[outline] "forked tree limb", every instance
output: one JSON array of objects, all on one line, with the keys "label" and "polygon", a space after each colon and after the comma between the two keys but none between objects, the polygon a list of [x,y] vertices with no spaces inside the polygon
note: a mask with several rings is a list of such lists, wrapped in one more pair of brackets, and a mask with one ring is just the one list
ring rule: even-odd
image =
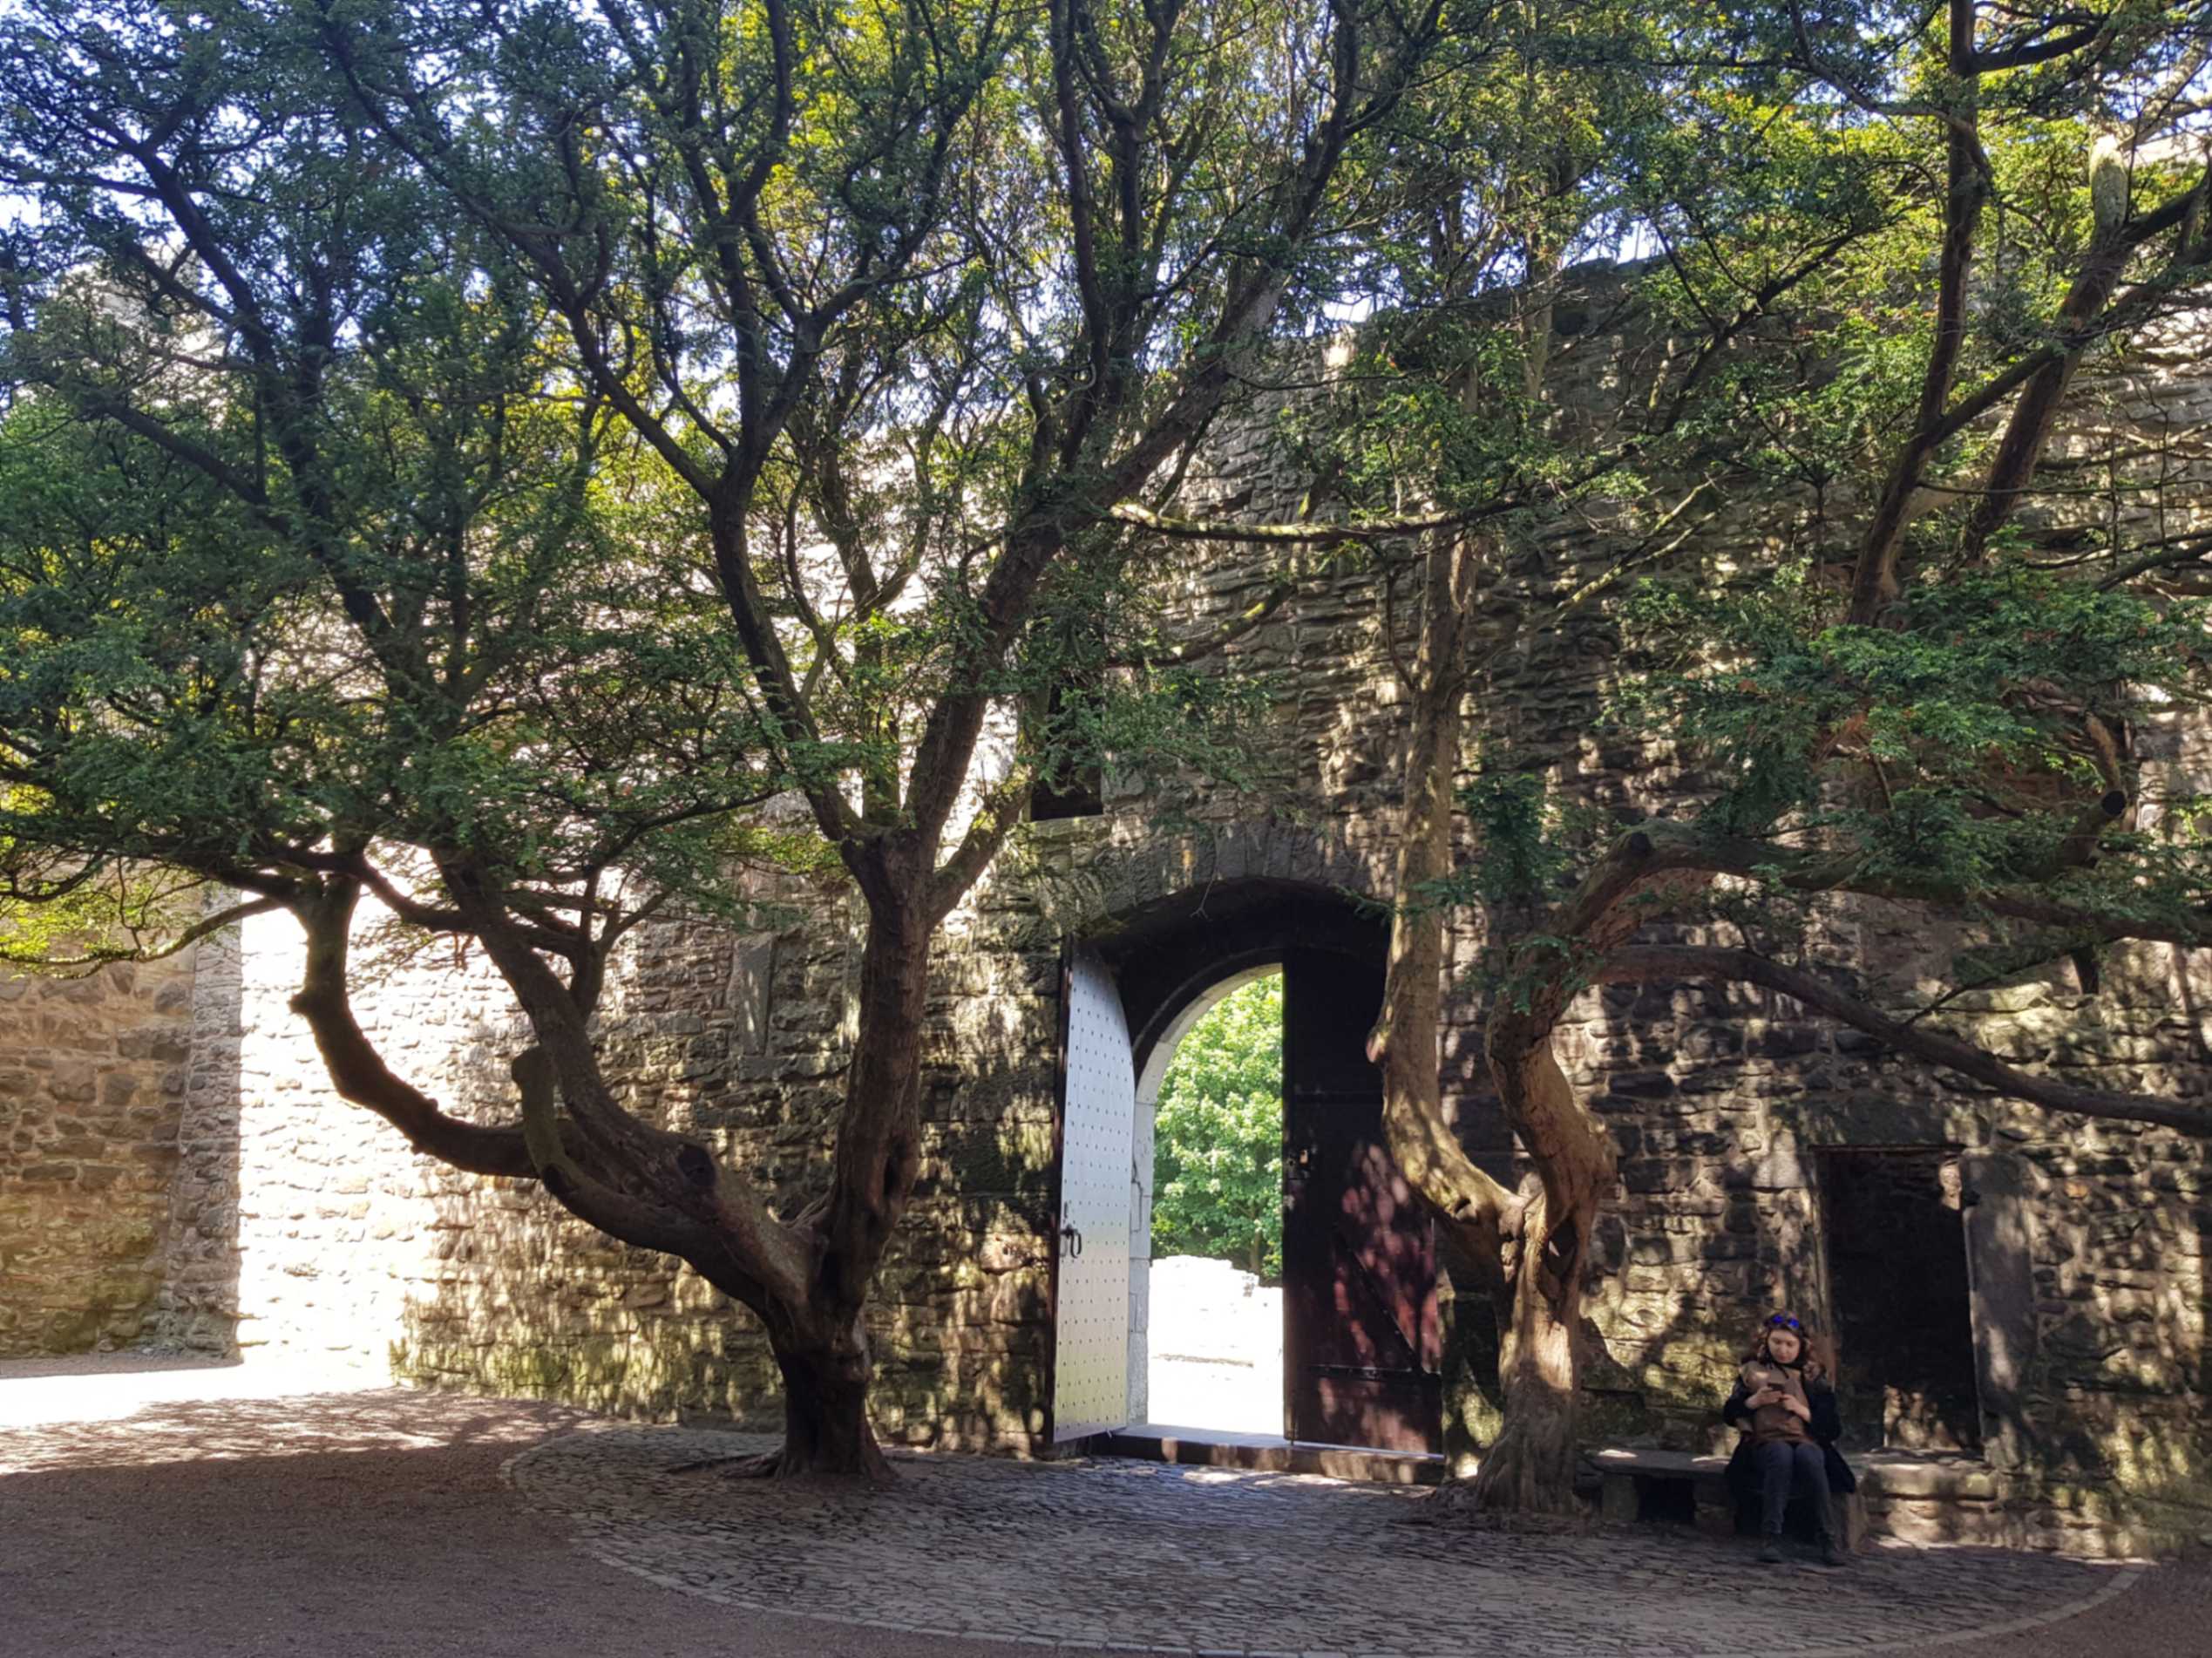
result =
[{"label": "forked tree limb", "polygon": [[1935,324],[1911,433],[1897,449],[1859,551],[1851,588],[1848,621],[1870,626],[1897,595],[1896,568],[1910,520],[1910,507],[1928,465],[1942,442],[1942,427],[1966,335],[1968,275],[1989,183],[1988,163],[1976,128],[1973,0],[1950,0],[1951,71],[1962,90],[1965,112],[1946,112],[1946,179]]},{"label": "forked tree limb", "polygon": [[539,1181],[565,1208],[621,1241],[677,1255],[699,1267],[717,1287],[758,1308],[768,1271],[781,1263],[787,1279],[797,1281],[795,1250],[777,1232],[772,1252],[746,1250],[743,1231],[716,1227],[676,1207],[623,1190],[597,1167],[592,1144],[573,1119],[556,1119],[554,1071],[541,1047],[528,1049],[512,1065],[522,1121],[498,1125],[472,1124],[450,1115],[390,1067],[354,1014],[349,989],[349,934],[361,884],[349,877],[330,876],[319,894],[292,905],[308,934],[301,988],[289,1004],[306,1021],[336,1092],[393,1124],[416,1150],[465,1172]]},{"label": "forked tree limb", "polygon": [[537,1172],[520,1126],[475,1125],[450,1116],[431,1098],[393,1071],[358,1023],[351,1004],[349,985],[350,906],[332,903],[306,900],[294,908],[308,934],[301,987],[288,1005],[306,1021],[336,1092],[343,1098],[371,1111],[398,1129],[414,1149],[466,1172],[535,1179]]},{"label": "forked tree limb", "polygon": [[1617,947],[1592,968],[1591,976],[1602,983],[1700,979],[1751,983],[1775,991],[1878,1039],[1902,1054],[1949,1070],[2008,1095],[2055,1111],[2107,1119],[2137,1122],[2170,1127],[2199,1138],[2212,1138],[2212,1108],[2192,1107],[2155,1096],[2075,1087],[2023,1070],[1963,1039],[1893,1017],[1825,977],[1747,950],[1692,946],[1645,945]]},{"label": "forked tree limb", "polygon": [[[2206,169],[2191,189],[2150,214],[2100,226],[2059,307],[2054,330],[2065,344],[2026,383],[2012,410],[1964,531],[1962,551],[1969,557],[1978,557],[2033,484],[2037,469],[2080,361],[2096,333],[2091,324],[2107,309],[2134,250],[2161,229],[2182,223],[2193,206],[2199,213],[2212,185],[2212,169]],[[2185,260],[2196,250],[2184,248],[2179,256]]]},{"label": "forked tree limb", "polygon": [[[2202,174],[2191,187],[2106,230],[2086,252],[2059,311],[2053,342],[2016,362],[1955,402],[1950,401],[1956,360],[1931,353],[1916,431],[1899,449],[1862,550],[1855,577],[1849,620],[1871,624],[1894,595],[1896,565],[1928,463],[1941,445],[2017,391],[2022,393],[1997,447],[1967,531],[1967,548],[1978,551],[2005,523],[2030,489],[2081,356],[2093,343],[2141,325],[2174,276],[2148,278],[2121,294],[2117,289],[2127,261],[2145,243],[2170,229],[2182,228],[2186,243],[2176,254],[2177,268],[2186,273],[2212,252],[2186,240],[2193,213],[2201,216],[2212,175]],[[1978,217],[1979,209],[1958,192],[1956,166],[1946,212]],[[1947,285],[1939,297],[1938,349],[1945,337],[1939,323],[1952,313],[1952,289]],[[1953,236],[1946,230],[1944,272],[1950,274]],[[1959,259],[1971,253],[1971,223]]]}]

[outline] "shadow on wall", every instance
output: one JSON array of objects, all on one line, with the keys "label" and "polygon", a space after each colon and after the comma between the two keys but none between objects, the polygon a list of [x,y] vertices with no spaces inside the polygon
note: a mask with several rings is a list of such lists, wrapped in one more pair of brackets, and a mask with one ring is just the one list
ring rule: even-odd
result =
[{"label": "shadow on wall", "polygon": [[[1829,1148],[1963,1149],[1968,1168],[2019,1170],[2005,1248],[1978,1260],[1971,1300],[1979,1411],[1947,1425],[1954,1440],[1988,1436],[1991,1457],[1971,1481],[1899,1477],[1873,1505],[1900,1533],[1928,1540],[2006,1542],[2107,1554],[2212,1536],[2212,1414],[2207,1414],[2206,1275],[2212,1203],[2205,1149],[2166,1131],[2054,1118],[1959,1084],[1770,995],[1737,987],[1650,984],[1592,990],[1576,1002],[1557,1040],[1560,1063],[1615,1138],[1620,1180],[1593,1245],[1584,1334],[1587,1437],[1701,1451],[1730,1448],[1717,1410],[1757,1319],[1785,1304],[1832,1336],[1843,1294],[1817,1199],[1819,1153]],[[1984,1040],[2009,1056],[2094,1085],[2200,1096],[2208,1084],[2199,982],[2170,952],[2146,948],[2139,975],[2107,961],[2102,996],[2072,996],[2060,984],[2014,984],[1952,1005],[1987,1017]],[[1568,795],[1629,819],[1695,803],[1700,780],[1673,755],[1604,747],[1597,715],[1620,643],[1596,613],[1501,655],[1482,703],[1483,734]],[[1478,997],[1455,996],[1445,1044],[1445,1096],[1471,1156],[1510,1185],[1522,1174],[1482,1059]],[[1899,920],[1869,903],[1837,904],[1813,919],[1815,955],[1857,966],[1917,1006],[1911,964],[1930,948],[1924,920]],[[1462,1464],[1497,1429],[1494,1346],[1487,1314],[1458,1272],[1448,1383],[1448,1448]],[[1863,1340],[1841,1357],[1846,1380],[1890,1392]],[[1474,927],[1455,940],[1455,973],[1471,969],[1481,938]],[[1689,928],[1652,927],[1654,941],[1708,942]],[[1913,1250],[1895,1247],[1892,1268],[1911,1270]]]},{"label": "shadow on wall", "polygon": [[194,958],[111,966],[80,979],[0,975],[0,1356],[105,1350],[167,1335],[161,1320],[165,1240],[169,1229],[181,1132],[191,1114],[190,1038],[195,1018]]},{"label": "shadow on wall", "polygon": [[[1704,1451],[1734,1447],[1717,1412],[1752,1328],[1770,1308],[1789,1305],[1829,1338],[1899,1311],[1887,1278],[1835,1270],[1838,1257],[1885,1247],[1888,1274],[1956,1272],[1971,1248],[1974,1279],[1945,1303],[1979,1369],[1952,1437],[1987,1438],[1986,1461],[1935,1444],[1910,1410],[1873,1414],[1875,1437],[1889,1441],[1867,1498],[1876,1528],[1909,1541],[2053,1548],[2090,1557],[2173,1551],[2212,1536],[2212,1421],[2205,1412],[2204,1276],[2212,1236],[2205,1148],[2160,1131],[2048,1118],[1877,1055],[1751,992],[1654,984],[1606,989],[1578,1002],[1562,1060],[1617,1140],[1621,1182],[1595,1240],[1584,1334],[1586,1440]],[[1924,1227],[1917,1239],[1832,1235],[1852,1206],[1822,1215],[1820,1168],[1871,1157],[1963,1171],[1973,1190],[1969,1233]],[[1840,1354],[1844,1388],[1911,1405],[1928,1369],[1860,1332]],[[1462,1370],[1449,1450],[1462,1455],[1496,1431],[1496,1392]],[[2069,1009],[2050,1063],[2111,1039],[2094,1027],[2127,1015]],[[1455,1093],[1462,1131],[1477,1145],[1492,1103],[1462,1068]],[[1482,1155],[1496,1173],[1513,1170],[1491,1147]],[[1457,1039],[1463,1063],[1476,1040],[1471,1029]],[[1879,1294],[1882,1306],[1837,1306]]]},{"label": "shadow on wall", "polygon": [[[773,1366],[749,1315],[664,1256],[620,1244],[568,1216],[535,1183],[482,1178],[424,1164],[426,1209],[388,1352],[394,1376],[424,1384],[555,1399],[617,1414],[657,1417],[723,1412],[750,1422],[773,1390]],[[693,1117],[729,1069],[732,1002],[744,996],[743,941],[735,966],[725,938],[718,968],[703,931],[656,927],[639,944],[654,961],[654,980],[641,979],[634,949],[614,963],[602,1021],[601,1055],[610,1079],[634,1108],[642,1094],[649,1118],[673,1125]],[[512,1113],[505,1069],[527,1034],[510,1007],[482,1004],[461,1023],[450,1069],[456,1111],[485,1120]],[[707,1134],[711,1147],[726,1152],[727,1137]]]},{"label": "shadow on wall", "polygon": [[[2005,1250],[1977,1254],[1972,1300],[1953,1308],[1983,1366],[1979,1405],[1988,1460],[1927,1450],[1903,1457],[1868,1491],[1877,1526],[1908,1541],[2053,1548],[2092,1557],[2174,1551],[2212,1534],[2212,1426],[2202,1408],[2206,1376],[2202,1307],[2208,1213],[2185,1193],[2203,1189],[2202,1152],[2170,1136],[2044,1122],[2016,1159],[2028,1169],[2098,1170],[2094,1178],[2045,1175],[2018,1192],[1979,1191],[1976,1224],[2002,1220]],[[1722,1170],[1718,1202],[1700,1194],[1691,1168],[1649,1166],[1653,1138],[1681,1135],[1646,1106],[1622,1110],[1624,1194],[1602,1229],[1585,1335],[1588,1438],[1724,1451],[1734,1447],[1716,1413],[1750,1327],[1768,1307],[1788,1303],[1830,1332],[1837,1323],[1822,1260],[1840,1240],[1822,1236],[1818,1206],[1795,1188],[1764,1189],[1787,1170],[1764,1154]],[[1838,1144],[1891,1141],[1908,1119],[1932,1143],[1975,1130],[1998,1146],[2021,1146],[2032,1121],[1982,1097],[1814,1103],[1784,1095],[1769,1106],[1757,1131],[1772,1144],[1796,1132]],[[1869,1381],[1876,1396],[1896,1390],[1863,1345],[1840,1356],[1845,1388]],[[2004,1260],[2016,1262],[2023,1294],[2015,1318],[1998,1306]],[[1893,1274],[1921,1269],[1909,1251],[1890,1257]],[[2007,1396],[1991,1391],[1991,1374],[2009,1378]],[[1716,1268],[1725,1274],[1719,1294],[1704,1284]]]},{"label": "shadow on wall", "polygon": [[[1589,1252],[1583,1325],[1583,1434],[1588,1444],[1639,1444],[1704,1453],[1732,1444],[1718,1415],[1757,1322],[1776,1307],[1791,1306],[1822,1329],[1830,1323],[1815,1247],[1812,1195],[1763,1158],[1767,1111],[1760,1093],[1772,1066],[1688,1059],[1685,1052],[1743,1043],[1740,1010],[1707,985],[1646,985],[1596,991],[1575,1003],[1557,1043],[1563,1067],[1615,1140],[1620,1183],[1606,1203]],[[1463,1465],[1495,1435],[1501,1422],[1496,1325],[1477,1272],[1448,1254],[1447,1455]],[[1473,1158],[1496,1177],[1517,1187],[1529,1172],[1512,1147],[1480,1057],[1480,1029],[1469,1023],[1447,1034],[1447,1104]]]},{"label": "shadow on wall", "polygon": [[[950,942],[941,954],[924,1057],[924,1164],[906,1218],[879,1273],[869,1315],[878,1370],[872,1413],[885,1441],[952,1448],[1026,1449],[1046,1430],[1054,1101],[1051,1041],[1057,960]],[[668,1257],[618,1244],[565,1214],[536,1186],[435,1172],[419,1281],[409,1285],[390,1356],[394,1374],[412,1382],[552,1398],[623,1416],[718,1421],[773,1430],[782,1426],[781,1381],[757,1319]],[[786,1214],[802,1207],[824,1185],[849,1036],[845,955],[834,928],[735,938],[713,928],[675,925],[643,930],[607,1002],[601,1049],[609,1082],[642,1116],[701,1139],[719,1159],[744,1170]],[[473,1079],[488,1107],[520,1033],[481,1022],[457,1073]],[[1030,989],[1000,996],[962,993],[980,978]]]},{"label": "shadow on wall", "polygon": [[241,1060],[245,1036],[243,947],[241,929],[234,926],[202,940],[192,951],[189,1050],[184,1060],[181,1113],[163,1250],[162,1285],[149,1333],[159,1345],[229,1357],[236,1356],[241,1269]]}]

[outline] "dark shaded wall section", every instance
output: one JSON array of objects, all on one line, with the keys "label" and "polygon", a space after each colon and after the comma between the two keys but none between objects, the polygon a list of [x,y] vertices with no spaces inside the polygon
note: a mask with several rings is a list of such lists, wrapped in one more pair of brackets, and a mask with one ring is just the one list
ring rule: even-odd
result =
[{"label": "dark shaded wall section", "polygon": [[143,966],[114,966],[72,981],[0,975],[0,1356],[67,1353],[127,1346],[144,1336],[162,1283],[161,1262],[190,1050],[193,962],[188,957]]}]

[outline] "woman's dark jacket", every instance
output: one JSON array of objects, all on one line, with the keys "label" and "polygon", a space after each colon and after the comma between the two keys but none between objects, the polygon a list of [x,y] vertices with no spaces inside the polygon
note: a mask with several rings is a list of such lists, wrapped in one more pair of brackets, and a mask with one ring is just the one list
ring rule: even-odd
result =
[{"label": "woman's dark jacket", "polygon": [[[1833,1493],[1846,1493],[1856,1490],[1856,1478],[1835,1446],[1842,1432],[1840,1415],[1833,1386],[1808,1384],[1804,1390],[1811,1417],[1806,1425],[1808,1437],[1822,1447],[1829,1491]],[[1740,1505],[1754,1503],[1759,1494],[1760,1476],[1748,1429],[1752,1415],[1745,1386],[1740,1380],[1723,1406],[1723,1422],[1747,1429],[1739,1440],[1727,1470],[1727,1483]]]}]

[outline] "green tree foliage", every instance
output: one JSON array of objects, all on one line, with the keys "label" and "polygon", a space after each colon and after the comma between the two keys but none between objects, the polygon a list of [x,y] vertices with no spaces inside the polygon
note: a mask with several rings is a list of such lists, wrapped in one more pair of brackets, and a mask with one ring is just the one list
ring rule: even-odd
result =
[{"label": "green tree foliage", "polygon": [[[1523,1351],[1559,1352],[1607,1156],[1540,1064],[1562,998],[1627,967],[1624,917],[1892,885],[2005,927],[2012,953],[2148,936],[2195,940],[2202,896],[2175,802],[2146,813],[2127,729],[2149,688],[2198,695],[2177,588],[2206,564],[2194,519],[2051,505],[2150,499],[2164,458],[2110,452],[2038,470],[2082,364],[2181,312],[2205,279],[2204,15],[2192,5],[1743,8],[1245,0],[432,0],[397,8],[332,0],[20,0],[0,17],[0,889],[9,952],[51,964],[164,949],[240,913],[288,912],[309,941],[299,999],[339,1090],[460,1166],[530,1179],[609,1233],[678,1255],[763,1317],[790,1388],[787,1471],[883,1472],[865,1419],[869,1286],[922,1171],[921,1044],[935,932],[1016,832],[1032,792],[1102,761],[1220,767],[1256,700],[1208,658],[1295,594],[1316,545],[1372,554],[1388,594],[1418,572],[1428,617],[1488,615],[1496,631],[1533,642],[1661,558],[1732,492],[1804,491],[1802,527],[1735,561],[1679,571],[1638,615],[1630,729],[1716,771],[1713,809],[1658,850],[1574,838],[1587,816],[1547,805],[1543,755],[1499,751],[1483,827],[1550,834],[1483,890],[1518,1000],[1488,1027],[1510,1117],[1544,1149],[1547,1219],[1469,1179],[1437,1206],[1478,1232],[1510,1220],[1551,1309]],[[828,871],[863,915],[857,1032],[824,1165],[778,1210],[732,1159],[623,1108],[601,1070],[590,1025],[618,941],[668,909],[734,913],[749,856]],[[372,894],[409,939],[480,943],[529,1019],[505,1118],[462,1122],[388,1067],[351,1016],[353,917]],[[1351,313],[1372,321],[1304,445],[1315,466],[1308,513],[1288,526],[1193,523],[1177,503],[1216,416],[1270,379],[1276,348]],[[1616,418],[1546,401],[1569,265],[1632,237],[1660,251],[1638,290],[1680,338]],[[1460,696],[1491,659],[1459,628],[1401,664],[1422,721],[1408,803],[1449,793]],[[1211,537],[1281,553],[1267,595],[1210,636],[1165,636]],[[1442,813],[1430,869],[1403,883],[1401,920],[1449,887]],[[1776,954],[1669,962],[1782,982]],[[1616,554],[1593,583],[1552,562],[1596,536]],[[1705,876],[1653,894],[1629,855]],[[1415,1116],[1442,1148],[1432,1055]]]},{"label": "green tree foliage", "polygon": [[[1442,5],[1344,0],[1320,13],[1234,0],[899,1],[863,9],[810,0],[438,0],[398,8],[327,0],[26,0],[0,16],[0,186],[14,203],[0,268],[11,493],[0,534],[0,853],[12,954],[54,964],[97,901],[112,914],[90,956],[168,948],[242,913],[289,912],[309,942],[298,997],[339,1090],[461,1167],[527,1178],[613,1236],[675,1254],[762,1317],[789,1386],[784,1473],[885,1474],[866,1420],[869,1287],[922,1172],[921,1042],[935,932],[1015,832],[1033,790],[1104,760],[1218,767],[1254,700],[1225,676],[1190,671],[1218,641],[1160,639],[1161,600],[1190,574],[1116,514],[1170,505],[1210,425],[1280,338],[1312,321],[1324,245],[1366,234],[1345,180],[1447,32]],[[602,1070],[591,1026],[616,943],[654,914],[741,907],[746,856],[832,871],[864,918],[856,1034],[824,1165],[777,1209],[734,1159],[625,1107]],[[388,1065],[352,1016],[354,916],[373,895],[406,937],[480,942],[529,1021],[504,1121],[460,1122]],[[190,914],[198,885],[246,894],[212,917]],[[770,826],[754,810],[780,793],[803,817]]]},{"label": "green tree foliage", "polygon": [[[10,268],[10,410],[0,429],[0,826],[15,955],[53,962],[38,905],[64,899],[85,960],[170,947],[206,926],[190,887],[231,888],[258,909],[350,904],[349,887],[400,900],[443,866],[562,960],[594,960],[650,907],[733,907],[738,809],[773,792],[711,599],[659,527],[665,493],[603,398],[578,385],[549,352],[545,309],[492,238],[454,214],[409,168],[384,165],[298,31],[242,9],[196,23],[159,12],[24,7],[10,19],[10,94],[0,131],[10,183],[42,204]],[[469,930],[455,907],[425,901],[414,915],[422,932]],[[112,899],[104,935],[93,896]]]},{"label": "green tree foliage", "polygon": [[[1850,28],[1792,11],[1771,37],[1749,16],[1727,25],[1731,45],[1687,69],[1706,138],[1743,132],[1734,117],[1762,112],[1755,144],[1701,187],[1690,174],[1711,159],[1658,128],[1645,138],[1648,224],[1668,254],[1642,293],[1682,328],[1711,327],[1706,391],[1682,424],[1747,486],[1804,502],[1790,540],[1761,558],[1677,562],[1624,613],[1631,663],[1605,713],[1617,738],[1678,753],[1713,785],[1684,830],[1728,875],[1645,906],[1739,928],[1758,955],[1801,960],[1807,909],[1826,891],[1876,891],[1929,905],[1964,927],[1954,990],[2068,961],[2127,935],[2185,941],[2211,896],[2193,798],[2163,794],[2128,734],[2207,694],[2202,533],[2175,527],[2202,509],[2199,486],[2166,485],[2188,443],[2093,437],[2062,456],[2049,451],[2062,424],[2093,433],[2118,411],[2097,381],[2145,342],[2201,339],[2212,271],[2205,166],[2188,134],[2201,119],[2209,24],[2189,8],[2122,7],[2098,18],[1966,6],[1939,14],[1868,8]],[[1526,871],[1590,873],[1614,846],[1615,826],[1556,802],[1487,839],[1485,882]],[[1488,811],[1520,761],[1503,751],[1469,805]],[[1525,774],[1509,791],[1532,800],[1550,785]],[[1792,75],[1815,94],[1773,106]],[[1747,67],[1760,38],[1771,60]]]},{"label": "green tree foliage", "polygon": [[[1598,983],[1716,981],[1779,994],[1998,1093],[2062,1111],[2212,1132],[2201,1103],[2085,1087],[1978,1048],[1953,1016],[1961,993],[2023,975],[2066,975],[2093,991],[2098,949],[2212,940],[2199,801],[2167,792],[2135,735],[2170,710],[2206,700],[2206,493],[2192,438],[2127,429],[2126,399],[2096,383],[2147,339],[2195,365],[2212,301],[2212,194],[2202,141],[2212,25],[2200,6],[2020,7],[1660,8],[1582,53],[1531,37],[1531,85],[1573,63],[1643,65],[1660,115],[1625,127],[1560,204],[1564,222],[1627,223],[1659,261],[1632,275],[1626,302],[1674,336],[1617,409],[1591,418],[1555,396],[1527,319],[1543,302],[1541,243],[1512,209],[1544,182],[1517,164],[1482,196],[1532,286],[1456,330],[1462,396],[1398,397],[1386,375],[1327,438],[1347,474],[1391,479],[1401,456],[1440,499],[1486,502],[1476,538],[1434,538],[1421,555],[1423,605],[1389,996],[1377,1036],[1393,1150],[1474,1262],[1496,1262],[1505,1425],[1466,1492],[1475,1507],[1570,1511],[1584,1267],[1598,1218],[1618,1190],[1612,1135],[1560,1069],[1551,1038],[1572,999]],[[1476,855],[1454,867],[1458,709],[1468,688],[1571,622],[1590,595],[1649,576],[1639,600],[1584,634],[1617,668],[1589,703],[1615,743],[1674,776],[1630,804],[1591,799],[1552,750],[1501,739],[1456,802]],[[1537,1185],[1512,1192],[1469,1162],[1449,1134],[1435,1081],[1443,907],[1478,904],[1489,948],[1485,1057]],[[1883,968],[1826,952],[1842,894],[1915,905],[1956,957],[1896,1008]],[[1720,547],[1683,538],[1736,495],[1768,508],[1759,531]],[[1610,557],[1563,582],[1550,560],[1587,527]]]},{"label": "green tree foliage", "polygon": [[1183,1037],[1162,1086],[1156,1121],[1152,1248],[1154,1257],[1186,1254],[1233,1261],[1271,1283],[1279,1281],[1282,1267],[1282,976],[1272,972],[1231,993],[1206,1012]]}]

